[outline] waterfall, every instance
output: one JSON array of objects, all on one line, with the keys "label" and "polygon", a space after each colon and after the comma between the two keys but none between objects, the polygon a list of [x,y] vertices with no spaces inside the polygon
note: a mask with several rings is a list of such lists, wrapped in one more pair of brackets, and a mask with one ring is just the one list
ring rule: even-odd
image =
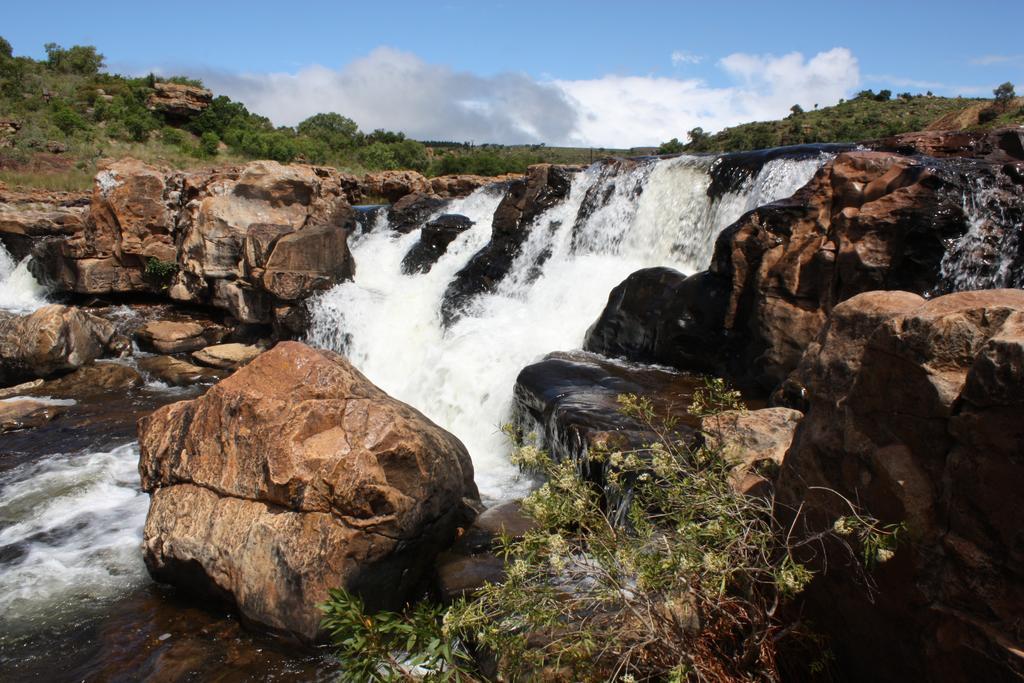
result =
[{"label": "waterfall", "polygon": [[38,283],[28,269],[28,258],[24,259],[19,263],[15,263],[13,259],[2,243],[0,243],[0,309],[18,313],[27,313],[33,311],[46,303],[45,298],[45,288]]},{"label": "waterfall", "polygon": [[941,264],[940,277],[942,291],[958,291],[1000,288],[1024,288],[1024,246],[1021,242],[1021,228],[1019,210],[1016,216],[1007,215],[1013,204],[1007,200],[1004,191],[996,185],[976,177],[969,190],[964,193],[961,201],[968,228],[963,236],[947,245]]},{"label": "waterfall", "polygon": [[788,196],[808,181],[828,157],[824,154],[801,160],[775,159],[722,196],[709,197],[711,158],[686,156],[663,160],[598,162],[576,176],[567,198],[536,219],[511,270],[492,293],[476,296],[463,316],[446,330],[442,324],[440,305],[448,283],[490,239],[491,220],[502,194],[486,187],[448,205],[443,212],[467,215],[475,224],[459,236],[427,274],[402,275],[401,259],[419,238],[419,230],[403,235],[380,229],[352,236],[350,246],[357,264],[356,280],[337,286],[313,300],[309,343],[344,353],[369,379],[393,396],[412,405],[465,442],[474,462],[476,480],[485,500],[493,501],[522,496],[528,487],[507,459],[508,446],[499,427],[509,419],[515,378],[521,369],[551,351],[578,349],[588,326],[600,315],[611,289],[639,268],[664,264],[690,273],[708,266],[716,234],[751,208]]}]

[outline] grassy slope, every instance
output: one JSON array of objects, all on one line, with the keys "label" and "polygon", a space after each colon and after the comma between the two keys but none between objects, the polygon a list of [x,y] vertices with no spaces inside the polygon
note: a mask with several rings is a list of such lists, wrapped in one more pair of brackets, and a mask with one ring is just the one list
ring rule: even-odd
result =
[{"label": "grassy slope", "polygon": [[684,148],[688,151],[736,151],[815,142],[854,142],[925,129],[979,129],[1024,123],[1024,98],[1019,98],[989,122],[979,123],[978,114],[992,106],[992,100],[915,96],[908,99],[896,98],[885,101],[859,97],[833,106],[793,115],[781,120],[749,123],[725,129],[719,133],[692,141]]}]

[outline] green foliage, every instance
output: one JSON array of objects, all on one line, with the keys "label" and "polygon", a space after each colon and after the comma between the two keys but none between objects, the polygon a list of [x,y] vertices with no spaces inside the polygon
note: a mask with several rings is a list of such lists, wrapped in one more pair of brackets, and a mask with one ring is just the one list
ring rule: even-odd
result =
[{"label": "green foliage", "polygon": [[85,129],[87,125],[84,119],[72,108],[62,101],[56,101],[52,104],[52,108],[51,120],[55,126],[68,136],[72,135],[76,132]]},{"label": "green foliage", "polygon": [[[771,500],[737,493],[731,484],[732,464],[719,449],[706,445],[695,446],[677,440],[673,418],[660,419],[647,398],[619,396],[621,410],[660,435],[654,443],[636,450],[590,449],[589,468],[604,468],[605,490],[581,477],[574,462],[557,462],[535,446],[519,445],[513,459],[519,466],[542,475],[546,482],[523,502],[523,510],[538,523],[520,540],[501,538],[499,552],[506,559],[507,579],[501,584],[486,584],[472,599],[461,601],[425,620],[405,616],[406,631],[431,644],[433,654],[447,640],[450,653],[462,652],[466,643],[495,658],[500,680],[778,680],[774,657],[779,639],[797,637],[802,626],[779,621],[780,608],[807,585],[813,573],[796,559],[796,552],[827,537],[851,548],[858,544],[875,562],[890,558],[895,535],[851,507],[851,514],[811,540],[791,544],[774,518]],[[342,618],[331,625],[344,662],[357,661],[365,680],[407,680],[407,663],[417,650],[397,637],[388,641],[372,633],[393,628],[398,615],[367,617],[347,596],[341,596]],[[706,419],[742,406],[737,395],[719,379],[709,379],[695,392],[691,412]],[[468,658],[443,660],[451,673],[471,668]],[[605,507],[609,499],[625,501],[624,519]]]},{"label": "green foliage", "polygon": [[993,90],[995,101],[997,105],[1006,106],[1015,98],[1015,88],[1013,83],[1008,81],[1000,85]]},{"label": "green foliage", "polygon": [[798,116],[804,113],[803,108],[799,104],[795,104],[789,109],[793,117]]},{"label": "green foliage", "polygon": [[209,157],[216,156],[219,150],[220,140],[216,134],[210,130],[202,134],[200,138],[199,149],[204,157]]},{"label": "green foliage", "polygon": [[4,38],[0,35],[0,59],[5,59],[13,57],[13,50],[11,44]]},{"label": "green foliage", "polygon": [[55,43],[47,43],[44,47],[47,54],[47,65],[52,69],[59,72],[83,75],[95,75],[104,65],[104,56],[97,51],[95,47],[76,45],[66,49]]},{"label": "green foliage", "polygon": [[679,138],[672,138],[672,139],[661,144],[658,148],[657,153],[661,155],[666,154],[676,154],[682,152],[684,148],[684,144],[677,139]]},{"label": "green foliage", "polygon": [[144,277],[154,283],[162,289],[166,289],[170,284],[172,280],[177,273],[179,268],[176,262],[170,261],[163,261],[151,256],[146,262],[146,266],[144,272]]},{"label": "green foliage", "polygon": [[320,113],[306,119],[297,125],[297,133],[322,142],[332,151],[336,152],[353,148],[361,143],[362,137],[357,124],[351,119],[336,113]]},{"label": "green foliage", "polygon": [[445,637],[442,632],[442,609],[422,602],[401,615],[387,612],[367,615],[361,599],[341,589],[330,591],[330,598],[320,607],[325,615],[322,624],[332,637],[344,668],[339,679],[343,682],[362,683],[401,681],[472,681],[465,670],[472,661],[460,641]]}]

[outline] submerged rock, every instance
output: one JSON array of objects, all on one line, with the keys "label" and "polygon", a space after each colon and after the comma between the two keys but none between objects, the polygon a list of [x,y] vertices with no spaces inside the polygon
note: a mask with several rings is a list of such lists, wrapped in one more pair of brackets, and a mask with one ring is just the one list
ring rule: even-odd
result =
[{"label": "submerged rock", "polygon": [[427,273],[446,251],[449,244],[465,231],[473,226],[473,221],[466,216],[455,214],[444,214],[424,225],[419,240],[409,251],[403,259],[401,268],[404,274],[421,273]]},{"label": "submerged rock", "polygon": [[30,399],[0,400],[0,433],[25,429],[31,429],[47,423],[57,418],[64,412],[65,408],[59,405]]},{"label": "submerged rock", "polygon": [[169,385],[176,386],[189,386],[202,383],[212,383],[226,376],[226,371],[208,367],[201,367],[180,359],[165,355],[143,357],[138,360],[138,367],[144,372]]},{"label": "submerged rock", "polygon": [[144,559],[156,580],[232,600],[246,619],[309,641],[320,636],[318,604],[326,599],[329,588],[342,587],[361,595],[371,609],[398,608],[411,597],[439,551],[450,544],[466,518],[465,498],[478,499],[471,462],[461,442],[412,408],[387,396],[338,355],[285,341],[196,399],[167,406],[139,421],[142,487],[153,495],[144,534]]},{"label": "submerged rock", "polygon": [[845,672],[875,680],[1007,680],[1024,675],[1019,617],[1024,611],[1024,549],[1017,498],[1024,483],[1024,290],[990,290],[946,295],[929,301],[904,292],[870,292],[836,305],[831,319],[804,355],[791,380],[804,388],[809,409],[783,465],[777,488],[778,515],[785,520],[801,509],[792,539],[809,537],[851,512],[847,499],[886,524],[905,524],[894,557],[873,572],[874,593],[850,589],[858,578],[842,548],[827,547],[828,570],[810,586],[808,596],[814,622],[836,636],[831,642]]}]

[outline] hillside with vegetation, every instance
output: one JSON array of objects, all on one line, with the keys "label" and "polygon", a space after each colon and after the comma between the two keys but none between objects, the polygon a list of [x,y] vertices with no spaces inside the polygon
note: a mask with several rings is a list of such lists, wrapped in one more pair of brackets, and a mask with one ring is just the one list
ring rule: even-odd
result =
[{"label": "hillside with vegetation", "polygon": [[659,146],[658,153],[697,152],[728,152],[808,143],[853,142],[873,139],[925,129],[981,130],[1024,123],[1024,98],[1015,98],[1012,84],[1006,83],[995,90],[995,99],[938,97],[931,94],[901,93],[894,97],[889,89],[880,91],[863,90],[850,100],[841,100],[837,105],[805,111],[798,105],[793,105],[790,115],[781,120],[754,122],[727,128],[712,135],[697,127],[688,132],[686,144],[675,138]]},{"label": "hillside with vegetation", "polygon": [[[129,156],[182,169],[259,159],[327,164],[352,173],[400,168],[420,171],[428,175],[462,173],[490,175],[524,171],[528,165],[541,162],[580,163],[629,150],[595,150],[526,145],[473,144],[466,142],[422,142],[409,139],[401,132],[380,130],[364,133],[353,120],[338,113],[318,113],[294,126],[274,126],[269,119],[249,111],[243,104],[202,89],[203,83],[186,77],[130,77],[104,72],[104,56],[93,46],[64,47],[47,43],[45,60],[13,55],[9,42],[0,37],[0,181],[13,185],[44,186],[55,190],[88,188],[100,158]],[[188,115],[152,106],[152,98],[161,82],[191,87],[205,96],[204,108]]]}]

